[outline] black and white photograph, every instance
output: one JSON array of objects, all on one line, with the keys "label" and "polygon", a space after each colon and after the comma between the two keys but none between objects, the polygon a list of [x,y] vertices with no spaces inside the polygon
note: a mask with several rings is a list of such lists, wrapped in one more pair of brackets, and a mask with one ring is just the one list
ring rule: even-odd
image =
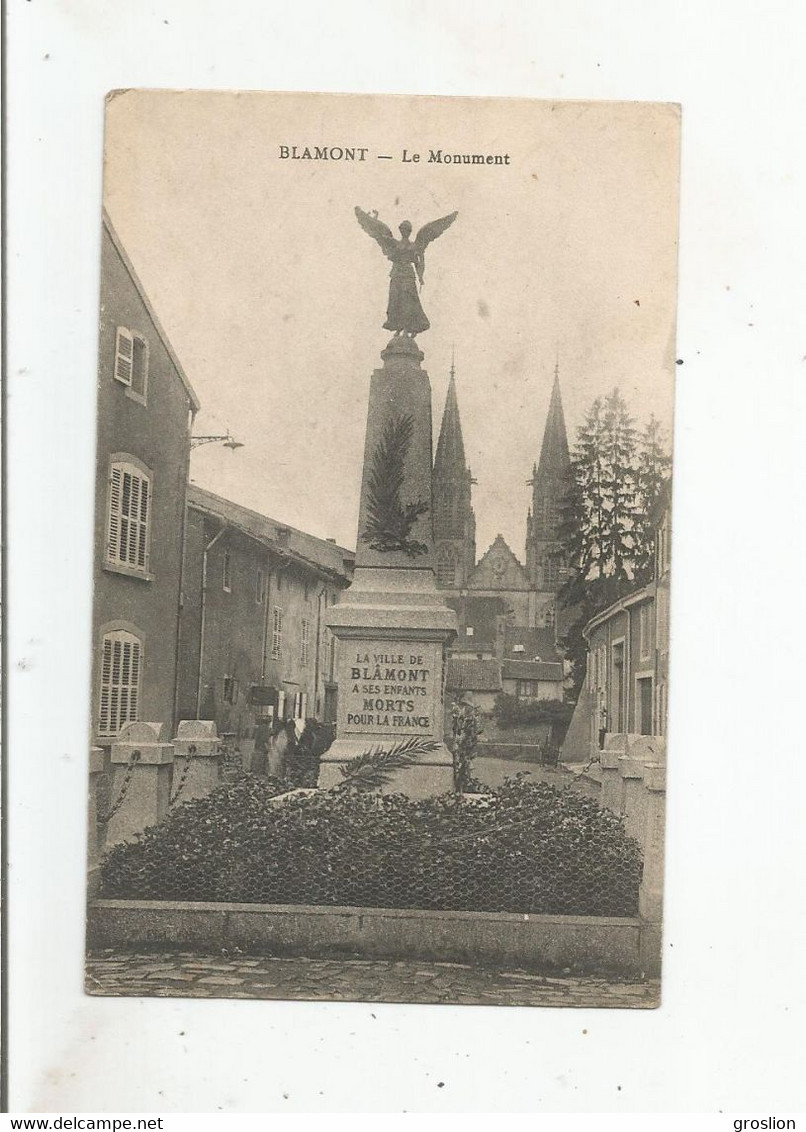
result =
[{"label": "black and white photograph", "polygon": [[91,994],[547,1006],[653,1008],[660,1000],[671,561],[671,481],[680,110],[670,104],[119,90],[107,96],[100,301],[86,991]]},{"label": "black and white photograph", "polygon": [[2,161],[0,605],[0,1106],[10,1125],[62,1130],[264,1128],[348,1113],[349,1127],[413,1119],[444,1131],[485,1115],[543,1130],[794,1130],[803,1124],[804,927],[803,586],[806,240],[802,5],[645,0],[430,0],[162,1],[6,0],[1,12]]}]

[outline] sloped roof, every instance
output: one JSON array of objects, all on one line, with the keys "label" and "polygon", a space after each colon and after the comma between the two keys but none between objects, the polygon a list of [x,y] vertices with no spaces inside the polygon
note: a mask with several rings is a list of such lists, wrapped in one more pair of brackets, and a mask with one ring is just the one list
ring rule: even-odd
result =
[{"label": "sloped roof", "polygon": [[563,668],[560,662],[541,662],[504,659],[502,666],[502,678],[509,679],[556,682],[563,680]]},{"label": "sloped roof", "polygon": [[[441,596],[447,605],[455,610],[459,624],[460,638],[453,647],[458,648],[472,647],[474,651],[479,651],[485,646],[494,647],[497,635],[496,630],[498,618],[508,613],[510,607],[503,597],[491,596],[474,596],[472,592],[465,594],[442,591]],[[464,631],[467,626],[471,626],[475,629],[472,637],[466,637]]]},{"label": "sloped roof", "polygon": [[251,510],[194,484],[188,484],[188,505],[231,525],[282,554],[286,554],[312,566],[340,575],[346,580],[351,579],[355,552]]},{"label": "sloped roof", "polygon": [[447,662],[446,687],[451,691],[501,692],[501,678],[500,667],[497,661],[492,659],[475,659],[449,658]]},{"label": "sloped roof", "polygon": [[102,217],[104,227],[146,309],[149,317],[185,389],[194,411],[200,410],[200,402],[146,293],[141,282],[105,208]]},{"label": "sloped roof", "polygon": [[[554,630],[548,627],[539,627],[527,628],[507,625],[505,633],[505,655],[521,660],[532,661],[537,659],[548,662],[555,662],[559,660],[555,639]],[[520,645],[524,647],[520,656],[513,657],[515,647]]]}]

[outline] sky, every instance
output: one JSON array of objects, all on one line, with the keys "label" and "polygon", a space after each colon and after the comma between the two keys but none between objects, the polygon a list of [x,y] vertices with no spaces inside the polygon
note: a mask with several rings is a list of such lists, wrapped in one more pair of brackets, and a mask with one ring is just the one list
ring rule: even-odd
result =
[{"label": "sky", "polygon": [[[537,460],[557,360],[570,442],[593,398],[619,386],[639,424],[652,413],[671,431],[674,381],[679,137],[679,109],[671,104],[202,92],[126,91],[107,101],[104,204],[202,405],[195,434],[230,433],[245,446],[232,452],[217,443],[198,448],[192,456],[191,478],[196,483],[283,522],[355,546],[369,378],[390,335],[383,330],[390,264],[355,221],[354,205],[374,211],[395,231],[404,218],[419,226],[458,209],[456,223],[428,248],[422,302],[432,328],[417,338],[432,385],[435,443],[447,387],[453,349],[466,452],[473,474],[479,557],[499,532],[522,560],[531,468]],[[282,160],[280,146],[366,147],[364,162]],[[451,165],[428,162],[430,152],[508,154],[507,165]]]}]

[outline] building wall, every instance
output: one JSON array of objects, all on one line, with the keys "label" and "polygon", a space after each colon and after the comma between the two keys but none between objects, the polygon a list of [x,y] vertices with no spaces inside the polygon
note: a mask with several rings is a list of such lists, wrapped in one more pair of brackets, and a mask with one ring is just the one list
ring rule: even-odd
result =
[{"label": "building wall", "polygon": [[[189,511],[185,599],[183,603],[180,694],[180,715],[185,718],[196,717],[202,623],[202,601],[204,606],[204,642],[201,667],[200,717],[215,719],[220,732],[251,738],[261,708],[249,702],[252,685],[271,687],[286,694],[285,713],[291,715],[295,693],[307,694],[306,716],[325,719],[325,689],[331,678],[331,633],[323,627],[324,612],[341,588],[302,564],[282,560],[266,546],[233,526],[223,531],[223,522],[190,506]],[[274,609],[282,610],[282,631],[279,659],[273,656]],[[307,655],[303,657],[303,621],[308,621]],[[204,548],[208,546],[206,594],[203,586]],[[263,573],[262,602],[258,600],[258,570]],[[228,591],[224,586],[224,556],[228,556]]]},{"label": "building wall", "polygon": [[535,681],[536,687],[536,694],[528,697],[518,695],[518,689],[519,679],[502,677],[502,689],[504,694],[521,699],[538,700],[563,700],[562,681]]},{"label": "building wall", "polygon": [[[94,553],[92,724],[94,742],[107,747],[112,740],[98,735],[103,632],[111,626],[126,628],[141,639],[143,651],[140,677],[139,718],[173,723],[182,546],[192,401],[125,263],[104,226],[102,244],[96,483],[96,519]],[[150,543],[147,578],[114,571],[107,562],[110,457],[126,454],[145,466],[151,476]],[[124,326],[143,336],[148,346],[148,380],[145,405],[133,397],[130,390],[113,377],[117,326]]]},{"label": "building wall", "polygon": [[[665,734],[666,676],[668,669],[668,638],[663,613],[659,613],[655,582],[626,600],[625,607],[618,607],[589,631],[586,683],[591,750],[598,748],[599,731],[602,726],[601,708],[607,708],[607,733],[652,734]],[[620,644],[624,660],[620,715],[618,709],[617,675],[615,665],[616,650]],[[649,681],[646,698],[642,696],[641,681]],[[642,619],[644,642],[642,651]],[[665,652],[658,649],[659,641]]]}]

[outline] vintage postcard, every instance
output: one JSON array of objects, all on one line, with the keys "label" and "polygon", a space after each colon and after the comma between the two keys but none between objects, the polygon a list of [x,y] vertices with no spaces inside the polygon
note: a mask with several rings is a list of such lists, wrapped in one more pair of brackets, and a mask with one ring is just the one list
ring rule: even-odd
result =
[{"label": "vintage postcard", "polygon": [[669,644],[671,469],[678,219],[679,107],[669,104],[183,91],[119,90],[107,97],[102,237],[91,730],[87,989],[90,994],[652,1008],[660,999]]}]

